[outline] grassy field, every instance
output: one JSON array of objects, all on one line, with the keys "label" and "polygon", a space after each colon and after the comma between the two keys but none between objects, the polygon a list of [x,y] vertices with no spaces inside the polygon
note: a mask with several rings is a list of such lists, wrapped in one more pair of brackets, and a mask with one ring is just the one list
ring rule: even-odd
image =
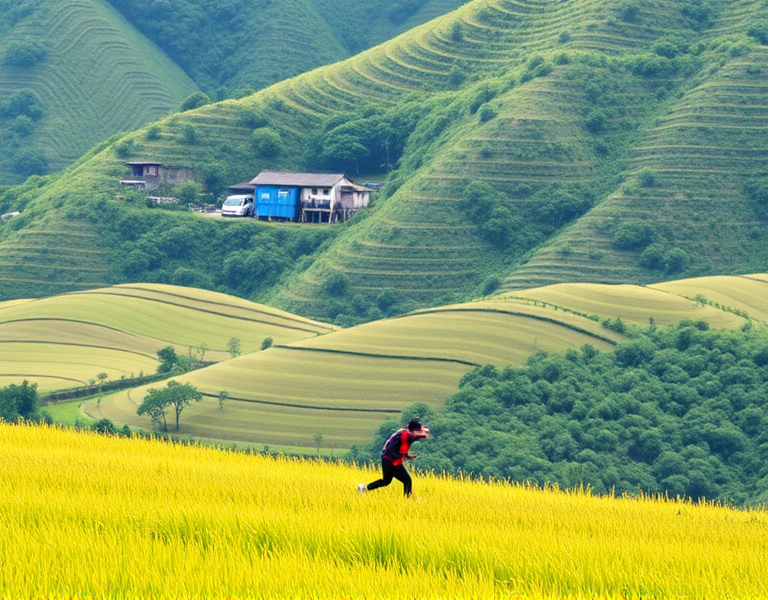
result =
[{"label": "grassy field", "polygon": [[[661,289],[590,284],[568,284],[530,290],[471,303],[444,306],[285,343],[279,343],[265,351],[252,353],[176,378],[194,384],[206,397],[186,410],[182,417],[180,435],[292,450],[312,451],[314,436],[321,434],[323,452],[342,451],[352,444],[369,441],[386,418],[397,418],[406,406],[420,401],[437,408],[455,391],[462,376],[478,365],[522,365],[536,351],[559,352],[589,344],[606,352],[626,338],[601,324],[605,319],[620,319],[631,324],[664,326],[687,318],[707,320],[713,327],[738,327],[746,323],[746,318],[720,307],[695,301]],[[121,392],[97,404],[92,400],[82,407],[92,419],[107,418],[121,425],[151,429],[151,421],[135,413],[147,390],[163,384],[156,384]],[[707,293],[738,294],[737,289],[765,285],[757,274],[747,277],[722,277],[680,282],[688,295],[699,289]],[[766,309],[766,297],[755,291],[750,301],[754,316]],[[220,408],[217,395],[225,390],[229,398]]]},{"label": "grassy field", "polygon": [[359,497],[354,485],[377,478],[377,473],[340,464],[249,455],[140,439],[113,438],[42,427],[0,425],[0,483],[5,491],[0,511],[0,548],[4,561],[0,574],[0,596],[10,598],[321,598],[401,598],[405,589],[425,598],[514,598],[536,600],[600,598],[701,598],[761,598],[767,594],[764,572],[768,548],[768,517],[763,509],[735,510],[720,506],[654,498],[614,498],[593,496],[579,491],[565,492],[416,475],[413,499],[402,499],[399,484]]}]

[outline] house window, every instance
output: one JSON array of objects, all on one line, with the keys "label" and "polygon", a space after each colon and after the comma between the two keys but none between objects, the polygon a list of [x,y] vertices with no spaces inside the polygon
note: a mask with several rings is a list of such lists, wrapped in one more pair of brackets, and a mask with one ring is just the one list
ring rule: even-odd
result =
[{"label": "house window", "polygon": [[318,193],[318,189],[316,188],[312,188],[312,195],[317,195]]},{"label": "house window", "polygon": [[330,195],[330,189],[326,189],[328,188],[324,189],[323,190],[323,195],[327,196]]}]

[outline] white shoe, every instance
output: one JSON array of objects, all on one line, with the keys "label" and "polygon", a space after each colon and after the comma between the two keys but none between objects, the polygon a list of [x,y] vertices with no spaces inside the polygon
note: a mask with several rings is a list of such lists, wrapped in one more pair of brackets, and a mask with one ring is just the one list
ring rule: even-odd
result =
[{"label": "white shoe", "polygon": [[358,492],[361,494],[365,493],[367,490],[367,488],[365,484],[361,483],[357,485]]}]

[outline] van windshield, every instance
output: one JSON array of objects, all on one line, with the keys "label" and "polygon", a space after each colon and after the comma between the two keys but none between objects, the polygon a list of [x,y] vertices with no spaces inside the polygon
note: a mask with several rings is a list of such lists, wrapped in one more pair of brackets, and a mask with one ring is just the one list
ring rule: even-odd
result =
[{"label": "van windshield", "polygon": [[245,204],[247,200],[246,198],[230,197],[224,202],[224,206],[241,206]]}]

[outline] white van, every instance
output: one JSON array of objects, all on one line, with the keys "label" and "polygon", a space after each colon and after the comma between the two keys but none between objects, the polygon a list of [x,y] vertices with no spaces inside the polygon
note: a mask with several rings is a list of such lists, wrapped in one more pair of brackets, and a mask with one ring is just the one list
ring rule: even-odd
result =
[{"label": "white van", "polygon": [[222,206],[221,213],[223,217],[231,216],[234,217],[247,217],[253,215],[254,207],[254,197],[251,195],[230,195],[224,202]]}]

